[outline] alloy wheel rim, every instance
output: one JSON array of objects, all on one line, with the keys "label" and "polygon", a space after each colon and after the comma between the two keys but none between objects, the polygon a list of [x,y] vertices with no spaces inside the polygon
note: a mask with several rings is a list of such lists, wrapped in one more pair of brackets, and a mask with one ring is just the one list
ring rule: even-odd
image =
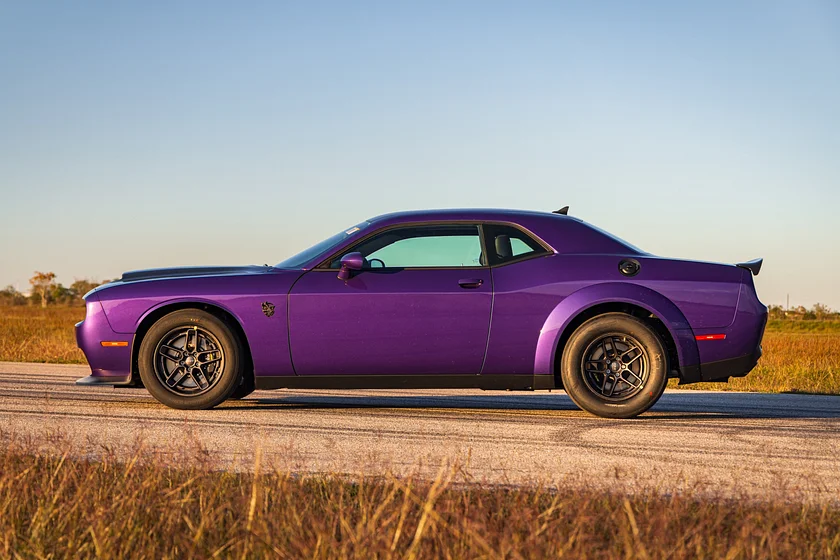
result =
[{"label": "alloy wheel rim", "polygon": [[178,396],[195,396],[203,394],[212,389],[218,382],[224,369],[225,357],[220,342],[212,333],[198,326],[184,326],[173,329],[161,338],[155,350],[154,359],[154,368],[156,376],[164,388]]},{"label": "alloy wheel rim", "polygon": [[649,377],[649,362],[648,355],[643,346],[634,338],[625,334],[615,333],[602,336],[590,343],[584,352],[581,365],[584,382],[590,390],[601,398],[612,401],[622,401],[633,397],[643,390]]}]

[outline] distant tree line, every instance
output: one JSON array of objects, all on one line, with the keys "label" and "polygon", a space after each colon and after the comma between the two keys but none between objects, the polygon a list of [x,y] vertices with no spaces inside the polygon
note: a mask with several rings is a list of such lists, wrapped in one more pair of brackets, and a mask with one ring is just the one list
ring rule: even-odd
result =
[{"label": "distant tree line", "polygon": [[28,295],[20,292],[10,285],[0,291],[0,305],[37,305],[43,307],[50,305],[83,305],[83,296],[88,292],[98,286],[107,282],[96,282],[86,279],[77,279],[68,288],[56,281],[56,275],[51,272],[36,272],[29,281],[32,288]]},{"label": "distant tree line", "polygon": [[[23,294],[10,285],[0,291],[0,305],[38,305],[42,307],[49,305],[70,305],[83,304],[83,297],[87,292],[109,281],[97,282],[86,279],[77,279],[68,288],[56,281],[56,275],[51,272],[40,272],[36,271],[29,281],[32,289],[29,295]],[[835,311],[820,302],[809,308],[803,306],[787,309],[780,305],[769,305],[769,319],[808,320],[824,321],[829,320],[840,320],[840,312]]]},{"label": "distant tree line", "polygon": [[836,320],[840,320],[840,312],[836,311],[821,303],[818,303],[809,308],[802,306],[787,309],[780,305],[769,305],[769,315],[770,319],[805,320],[815,320],[819,321]]}]

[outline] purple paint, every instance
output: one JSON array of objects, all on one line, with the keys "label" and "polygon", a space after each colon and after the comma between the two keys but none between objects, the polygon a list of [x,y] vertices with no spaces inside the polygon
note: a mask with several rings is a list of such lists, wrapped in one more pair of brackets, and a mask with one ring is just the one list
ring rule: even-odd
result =
[{"label": "purple paint", "polygon": [[[123,279],[99,288],[87,297],[87,318],[77,326],[77,340],[93,370],[86,382],[121,384],[132,379],[132,364],[143,333],[156,318],[184,306],[203,307],[224,315],[241,329],[253,362],[255,379],[295,376],[476,376],[483,379],[511,375],[534,379],[530,387],[553,386],[560,346],[582,318],[598,310],[619,307],[635,310],[658,324],[672,346],[671,368],[686,382],[743,375],[755,366],[768,310],[757,298],[750,271],[735,266],[663,258],[650,255],[576,218],[545,213],[501,210],[447,210],[389,214],[371,219],[364,228],[354,228],[292,268],[240,267],[153,270],[126,274]],[[361,254],[349,252],[359,241],[390,227],[424,224],[508,224],[527,232],[545,247],[543,254],[498,265],[468,267],[373,269]],[[638,273],[627,277],[618,266],[628,258],[639,265]],[[343,256],[340,268],[317,269],[326,258]],[[696,335],[726,334],[724,341],[695,341]],[[102,348],[101,341],[128,341],[129,347]],[[276,312],[269,318],[262,311],[262,302],[272,302]]]}]

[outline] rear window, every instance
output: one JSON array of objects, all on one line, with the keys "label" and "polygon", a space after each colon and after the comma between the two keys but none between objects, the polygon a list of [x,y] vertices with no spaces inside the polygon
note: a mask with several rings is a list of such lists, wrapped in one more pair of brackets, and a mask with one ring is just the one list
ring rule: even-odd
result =
[{"label": "rear window", "polygon": [[646,252],[634,245],[613,234],[602,229],[592,224],[576,218],[569,218],[591,229],[615,242],[617,242],[634,251],[641,254],[645,254]]}]

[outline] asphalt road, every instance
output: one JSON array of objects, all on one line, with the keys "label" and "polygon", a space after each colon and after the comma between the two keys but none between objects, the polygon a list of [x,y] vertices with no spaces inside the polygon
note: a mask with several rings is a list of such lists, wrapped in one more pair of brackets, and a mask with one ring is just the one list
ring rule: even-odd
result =
[{"label": "asphalt road", "polygon": [[563,392],[484,392],[476,390],[415,391],[411,390],[351,391],[285,390],[255,393],[243,401],[228,403],[212,411],[176,411],[159,404],[142,389],[74,386],[74,380],[88,374],[87,367],[0,362],[0,429],[20,435],[59,433],[93,451],[106,448],[127,454],[138,442],[165,455],[201,446],[219,466],[250,469],[256,449],[260,447],[265,465],[308,472],[427,474],[436,472],[442,462],[457,462],[474,480],[505,483],[568,482],[631,488],[655,486],[664,490],[697,485],[712,492],[763,494],[770,492],[803,493],[810,497],[840,499],[840,397],[669,390],[652,410],[636,420],[603,420],[580,412]]}]

